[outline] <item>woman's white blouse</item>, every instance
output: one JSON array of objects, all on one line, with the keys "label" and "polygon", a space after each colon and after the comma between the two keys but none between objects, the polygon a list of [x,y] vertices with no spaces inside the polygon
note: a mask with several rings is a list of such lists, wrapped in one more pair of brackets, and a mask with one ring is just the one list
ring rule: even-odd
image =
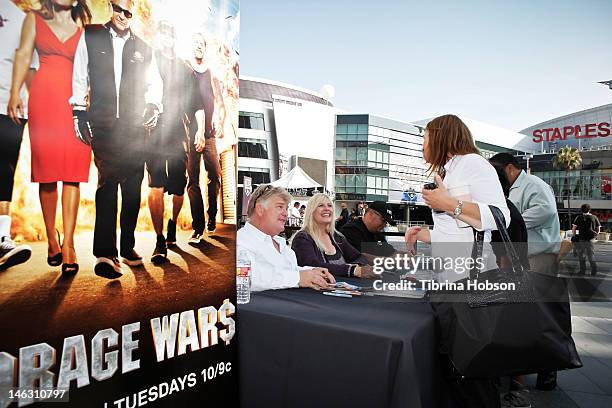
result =
[{"label": "woman's white blouse", "polygon": [[[474,154],[467,154],[453,157],[445,166],[446,174],[443,182],[447,189],[459,186],[469,186],[470,201],[479,205],[481,220],[481,226],[480,231],[485,231],[485,241],[490,241],[490,230],[497,230],[493,216],[488,206],[492,205],[498,207],[504,215],[507,227],[510,222],[510,214],[496,171],[490,163],[480,155]],[[453,217],[445,213],[433,213],[434,228],[431,232],[431,242],[473,242],[472,228],[460,228]]]},{"label": "woman's white blouse", "polygon": [[[446,174],[443,182],[447,189],[460,186],[469,187],[470,201],[479,205],[481,220],[481,226],[480,231],[485,231],[483,253],[485,270],[495,268],[495,260],[490,245],[491,231],[497,229],[493,216],[488,206],[493,205],[500,209],[504,216],[507,227],[510,222],[510,213],[496,171],[488,161],[479,155],[475,154],[454,156],[445,166]],[[472,227],[460,228],[453,217],[445,213],[438,213],[432,212],[434,225],[431,235],[431,253],[434,258],[452,259],[454,263],[470,258],[472,254],[472,244],[474,240]],[[455,281],[468,276],[469,270],[464,268],[450,267],[438,269],[437,281]]]}]

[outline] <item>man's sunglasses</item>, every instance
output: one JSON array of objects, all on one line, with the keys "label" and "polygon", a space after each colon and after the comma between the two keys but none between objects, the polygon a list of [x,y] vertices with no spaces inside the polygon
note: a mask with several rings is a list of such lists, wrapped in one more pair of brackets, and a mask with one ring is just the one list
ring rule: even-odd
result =
[{"label": "man's sunglasses", "polygon": [[253,194],[251,195],[250,200],[254,200],[253,202],[255,203],[266,193],[274,187],[270,184],[267,184],[265,188],[261,189]]},{"label": "man's sunglasses", "polygon": [[111,3],[113,11],[119,14],[121,13],[125,14],[124,15],[127,19],[131,19],[133,15],[131,11],[125,9],[114,3]]}]

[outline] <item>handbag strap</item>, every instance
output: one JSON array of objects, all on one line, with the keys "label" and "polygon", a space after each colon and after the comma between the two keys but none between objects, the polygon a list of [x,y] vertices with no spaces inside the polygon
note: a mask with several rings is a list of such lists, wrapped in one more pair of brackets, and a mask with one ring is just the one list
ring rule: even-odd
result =
[{"label": "handbag strap", "polygon": [[472,228],[474,236],[474,242],[472,248],[472,253],[471,255],[473,262],[470,269],[470,279],[476,279],[480,271],[476,264],[475,260],[481,258],[482,258],[483,249],[484,241],[484,231],[477,231],[476,229]]},{"label": "handbag strap", "polygon": [[[492,214],[506,252],[510,259],[512,267],[512,271],[515,273],[520,273],[524,272],[524,268],[516,251],[512,243],[508,232],[505,225],[505,217],[499,208],[493,205],[489,205]],[[484,231],[478,231],[473,228],[474,234],[474,243],[472,249],[472,259],[474,260],[482,257],[484,242]],[[476,267],[476,262],[473,262],[470,272],[470,278],[475,279],[481,271]]]},{"label": "handbag strap", "polygon": [[519,256],[512,242],[506,227],[505,224],[505,219],[500,209],[494,206],[488,205],[491,211],[504,246],[506,253],[509,257],[511,262],[513,272],[520,273],[524,271],[524,268]]}]

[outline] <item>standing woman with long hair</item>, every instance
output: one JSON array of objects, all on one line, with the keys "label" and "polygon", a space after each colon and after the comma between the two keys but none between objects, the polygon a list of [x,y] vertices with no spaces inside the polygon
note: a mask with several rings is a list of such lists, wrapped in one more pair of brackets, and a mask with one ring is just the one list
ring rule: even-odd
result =
[{"label": "standing woman with long hair", "polygon": [[[29,115],[29,130],[31,149],[32,181],[39,183],[39,194],[48,242],[48,256],[47,261],[50,266],[62,266],[62,273],[76,273],[78,269],[73,237],[76,224],[80,195],[79,183],[88,181],[91,158],[91,148],[77,140],[73,125],[72,108],[68,101],[72,94],[72,81],[73,63],[77,45],[83,31],[83,26],[89,23],[92,16],[85,0],[44,0],[40,10],[30,12],[24,20],[19,47],[16,51],[14,63],[8,113],[13,121],[18,121],[19,113],[23,111],[23,104],[19,92],[29,68],[34,50],[38,53],[40,64],[32,82],[28,103]],[[62,245],[56,229],[56,216],[58,196],[57,182],[62,182],[62,212],[64,240]]]},{"label": "standing woman with long hair", "polygon": [[500,209],[508,227],[510,220],[510,214],[496,170],[480,153],[467,126],[456,115],[443,115],[432,120],[426,125],[423,147],[423,158],[429,165],[429,172],[434,175],[435,185],[424,187],[422,193],[423,199],[432,210],[434,227],[431,231],[417,227],[408,228],[405,237],[410,249],[417,240],[430,243],[462,243],[472,243],[474,238],[472,228],[485,232],[485,242],[490,241],[491,231],[497,230],[489,205],[493,205]]},{"label": "standing woman with long hair", "polygon": [[[484,242],[491,242],[491,232],[497,229],[489,204],[495,206],[502,212],[507,228],[510,222],[510,214],[502,188],[495,169],[480,153],[467,126],[456,115],[444,115],[434,119],[426,125],[423,148],[424,160],[429,164],[431,173],[435,175],[435,184],[423,188],[422,195],[424,200],[431,209],[434,223],[433,230],[412,227],[406,231],[405,237],[408,249],[414,253],[414,244],[417,240],[431,243],[432,257],[440,256],[453,258],[457,260],[470,258],[474,239],[473,229],[484,232]],[[493,378],[474,379],[451,376],[449,380],[450,390],[457,405],[462,408],[481,407],[500,407],[500,402],[498,391]],[[445,270],[437,277],[440,282],[458,280],[470,272],[466,270],[455,269]],[[490,261],[495,261],[495,257],[489,257]]]}]

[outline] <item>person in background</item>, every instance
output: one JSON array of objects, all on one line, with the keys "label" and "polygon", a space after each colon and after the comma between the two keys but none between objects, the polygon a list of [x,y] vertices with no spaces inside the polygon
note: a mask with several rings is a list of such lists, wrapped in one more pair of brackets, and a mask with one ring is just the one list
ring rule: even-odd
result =
[{"label": "person in background", "polygon": [[[176,223],[184,201],[184,194],[187,181],[186,173],[187,163],[187,136],[184,125],[194,119],[189,112],[191,101],[189,96],[195,87],[195,80],[190,69],[183,60],[176,56],[175,45],[175,27],[167,21],[160,21],[158,32],[161,48],[155,54],[163,84],[163,92],[162,103],[164,110],[159,119],[159,123],[146,140],[147,148],[146,166],[149,184],[148,205],[156,236],[156,244],[151,260],[155,265],[167,261],[167,248],[176,244]],[[163,235],[164,219],[164,192],[172,196],[172,213],[167,225],[167,238]]]},{"label": "person in background", "polygon": [[387,242],[383,232],[387,224],[394,226],[396,225],[392,217],[392,212],[386,203],[382,201],[375,201],[370,204],[363,217],[354,219],[346,224],[340,230],[351,246],[358,250],[372,264],[374,257],[387,257],[392,256],[397,252],[393,246]]},{"label": "person in background", "polygon": [[364,202],[362,201],[360,201],[357,206],[356,211],[356,216],[358,217],[362,217],[365,213],[365,209]]},{"label": "person in background", "polygon": [[334,209],[331,199],[323,193],[317,193],[309,201],[309,205],[305,214],[303,227],[292,239],[292,248],[296,254],[298,265],[305,266],[305,265],[323,267],[329,270],[333,275],[347,277],[358,277],[369,278],[375,276],[372,267],[368,265],[368,261],[345,238],[335,230],[333,216]]},{"label": "person in background", "polygon": [[583,204],[581,207],[582,214],[575,218],[572,227],[572,232],[575,237],[577,233],[578,239],[576,243],[580,268],[579,275],[585,275],[586,271],[586,260],[588,259],[591,269],[591,275],[595,276],[597,273],[597,265],[594,256],[594,241],[600,231],[601,227],[599,219],[590,213],[592,207],[588,204]]},{"label": "person in background", "polygon": [[[530,267],[529,263],[527,246],[528,236],[526,225],[519,211],[513,203],[508,199],[510,190],[510,184],[504,171],[496,167],[496,171],[510,212],[510,224],[507,229],[510,239],[518,253],[522,265],[527,271]],[[509,387],[508,392],[503,395],[503,407],[524,408],[529,408],[531,405],[530,400],[526,392],[524,376],[515,376],[510,378]],[[491,241],[497,243],[493,248],[497,263],[500,268],[506,268],[511,267],[511,262],[506,252],[501,243],[502,241],[499,231],[493,231]]]},{"label": "person in background", "polygon": [[[76,226],[80,197],[80,183],[88,181],[91,158],[91,148],[76,139],[69,101],[72,91],[73,60],[84,26],[92,17],[85,0],[45,0],[40,10],[30,12],[24,21],[19,48],[15,53],[11,92],[8,107],[8,115],[18,124],[18,116],[23,113],[20,91],[26,78],[35,50],[39,56],[40,66],[32,81],[29,100],[29,130],[31,153],[32,182],[39,183],[39,196],[48,244],[47,263],[53,267],[62,265],[62,273],[73,274],[79,270],[74,244],[74,233]],[[58,182],[62,182],[61,202],[64,240],[62,245],[56,226],[56,218],[58,199]]]},{"label": "person in background", "polygon": [[[15,50],[19,47],[20,34],[25,14],[11,1],[5,1],[0,4],[0,36],[2,40],[0,47],[0,140],[2,140],[2,147],[0,151],[0,271],[25,262],[31,257],[32,249],[27,245],[16,245],[11,238],[11,223],[10,208],[13,192],[15,172],[17,166],[24,128],[27,121],[27,104],[23,102],[26,95],[25,86],[15,90],[19,94],[19,98],[22,102],[22,111],[12,118],[8,114],[8,107]],[[27,73],[24,82],[27,86],[30,83],[34,70],[30,69]]]},{"label": "person in background", "polygon": [[504,171],[510,183],[510,193],[509,198],[521,213],[527,227],[528,235],[529,253],[531,269],[537,272],[556,275],[557,271],[557,256],[561,240],[559,219],[553,189],[541,179],[522,170],[517,158],[508,153],[499,153],[490,158],[490,162],[496,167]]},{"label": "person in background", "polygon": [[[409,250],[414,253],[414,245],[417,240],[432,244],[432,256],[470,257],[474,239],[473,229],[484,232],[484,244],[491,242],[491,232],[498,229],[489,205],[497,207],[503,215],[508,227],[510,220],[510,213],[495,169],[485,158],[481,156],[468,127],[456,115],[443,115],[432,120],[426,125],[424,137],[423,152],[424,159],[429,165],[429,174],[435,174],[435,188],[422,190],[423,201],[432,209],[434,227],[432,231],[418,227],[412,227],[407,230],[405,236]],[[500,407],[500,400],[495,378],[472,379],[449,377],[450,390],[457,404],[462,407]],[[459,197],[454,197],[448,192],[459,189],[463,190]],[[455,271],[444,271],[450,277],[459,278]],[[455,251],[451,256],[447,251]]]},{"label": "person in background", "polygon": [[341,210],[340,214],[336,219],[336,229],[341,229],[348,221],[349,223],[349,214],[346,203],[341,203]]},{"label": "person in background", "polygon": [[[512,202],[508,199],[510,190],[510,184],[504,171],[496,167],[496,171],[506,199],[506,203],[510,212],[510,224],[507,229],[510,241],[518,244],[514,246],[518,253],[521,263],[524,268],[529,269],[530,267],[528,256],[527,244],[528,240],[528,234],[526,226],[520,212]],[[496,251],[502,248],[501,246],[495,246],[493,249],[497,258],[498,266],[505,267],[509,267],[509,260],[507,254]],[[491,242],[502,242],[499,231],[492,231]],[[498,256],[499,253],[502,257]]]},{"label": "person in background", "polygon": [[301,224],[302,218],[299,211],[300,203],[296,201],[291,208],[289,216],[289,224],[293,226],[300,226]]},{"label": "person in background", "polygon": [[[523,171],[516,157],[508,153],[498,153],[489,159],[494,166],[504,171],[511,185],[509,198],[521,213],[527,228],[528,236],[528,243],[529,261],[532,271],[549,275],[556,276],[558,268],[558,255],[561,244],[560,226],[556,202],[553,189],[545,182],[539,178]],[[556,372],[543,372],[538,374],[536,387],[541,390],[553,390],[556,386]]]},{"label": "person in background", "polygon": [[304,218],[305,213],[306,209],[306,205],[301,205],[300,210],[299,208],[300,217],[303,218]]},{"label": "person in background", "polygon": [[75,57],[71,103],[73,107],[74,126],[79,139],[92,145],[95,163],[98,170],[98,181],[95,200],[96,210],[93,251],[95,257],[94,274],[109,279],[122,277],[122,269],[118,259],[116,222],[117,218],[119,186],[121,187],[120,240],[120,254],[124,263],[130,266],[142,265],[142,258],[135,250],[135,232],[141,200],[141,187],[144,174],[145,152],[145,139],[149,131],[155,128],[162,106],[163,85],[155,59],[155,55],[149,45],[133,33],[130,28],[135,8],[134,0],[113,0],[110,4],[112,8],[110,21],[103,25],[87,25],[78,45]]},{"label": "person in background", "polygon": [[308,287],[317,290],[328,288],[335,283],[335,279],[326,268],[306,266],[298,266],[295,253],[287,244],[284,238],[278,236],[284,229],[288,216],[288,206],[292,197],[283,188],[262,184],[250,196],[247,212],[249,220],[237,233],[237,254],[246,251],[251,262],[251,287],[253,291],[258,291],[299,287]]}]

